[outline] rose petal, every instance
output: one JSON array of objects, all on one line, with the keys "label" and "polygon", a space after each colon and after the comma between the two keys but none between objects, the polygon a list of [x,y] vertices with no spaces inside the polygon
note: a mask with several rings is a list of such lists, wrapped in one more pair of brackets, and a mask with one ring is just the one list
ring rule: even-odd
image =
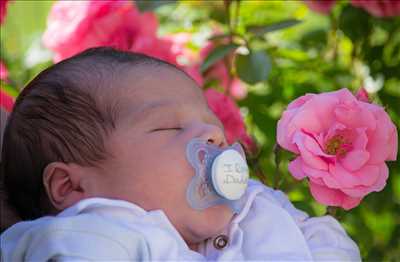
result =
[{"label": "rose petal", "polygon": [[389,174],[389,170],[386,164],[384,163],[382,163],[379,167],[380,173],[377,181],[376,182],[374,186],[372,186],[371,191],[379,192],[380,191],[386,186],[386,182],[388,178]]},{"label": "rose petal", "polygon": [[358,187],[348,188],[343,188],[340,190],[349,196],[352,197],[363,197],[367,195],[367,194],[371,192],[369,187],[361,186],[356,186]]},{"label": "rose petal", "polygon": [[392,149],[388,156],[387,160],[395,161],[397,159],[398,145],[398,135],[397,131],[396,126],[393,125],[394,127],[388,143],[390,146],[391,144],[391,149]]},{"label": "rose petal", "polygon": [[321,179],[323,183],[323,185],[325,185],[331,188],[338,188],[342,187],[340,185],[335,178],[333,178],[331,174],[329,172],[312,168],[305,164],[304,164],[301,166],[304,173],[311,178],[316,179]]},{"label": "rose petal", "polygon": [[329,187],[319,185],[314,183],[310,181],[309,185],[310,187],[310,191],[314,198],[319,202],[326,205],[333,206],[340,206],[342,202],[343,194],[340,190],[333,189],[327,188]]},{"label": "rose petal", "polygon": [[[289,130],[301,130],[303,129],[309,131],[307,132],[319,133],[321,132],[323,128],[314,109],[310,108],[311,109],[306,109],[302,108],[293,118],[289,125],[288,124]],[[310,101],[306,102],[309,103]]]},{"label": "rose petal", "polygon": [[340,161],[344,168],[345,168],[349,171],[355,171],[361,168],[369,159],[370,154],[366,151],[362,150],[353,150],[349,152],[348,151],[345,157],[340,159]]},{"label": "rose petal", "polygon": [[314,198],[319,202],[326,205],[331,206],[338,206],[342,207],[347,210],[352,208],[358,205],[360,202],[362,198],[354,198],[349,196],[345,194],[341,191],[336,189],[332,189],[327,187],[316,184],[316,183],[311,182],[309,183],[310,187],[310,191]]},{"label": "rose petal", "polygon": [[349,210],[359,205],[362,199],[361,197],[353,197],[346,195],[344,195],[343,202],[342,201],[342,206],[345,210]]},{"label": "rose petal", "polygon": [[374,185],[377,181],[381,173],[379,166],[373,165],[366,165],[354,173],[355,176],[359,177],[361,184],[365,186],[370,186]]},{"label": "rose petal", "polygon": [[[392,159],[394,153],[397,153],[397,143],[393,144],[393,142],[396,142],[397,130],[393,123],[389,122],[391,120],[385,119],[379,119],[377,122],[379,128],[373,131],[367,131],[367,135],[369,139],[367,146],[367,151],[370,152],[370,160],[367,162],[370,164],[379,164],[389,159]],[[392,133],[395,132],[396,134]]]},{"label": "rose petal", "polygon": [[293,138],[293,142],[297,145],[303,160],[307,165],[309,165],[314,168],[322,170],[328,170],[328,164],[322,159],[311,152],[307,150],[307,149],[304,145],[305,134],[297,131],[294,135]]},{"label": "rose petal", "polygon": [[326,142],[337,133],[342,131],[346,129],[346,126],[338,122],[334,122],[329,128],[327,132],[326,132],[324,144],[324,146]]},{"label": "rose petal", "polygon": [[363,110],[360,106],[360,102],[354,102],[350,104],[341,104],[336,107],[334,111],[336,120],[345,125],[346,127],[351,128],[366,127],[370,129],[376,129],[376,122],[374,116],[371,112],[367,110]]},{"label": "rose petal", "polygon": [[309,181],[313,182],[314,183],[322,186],[326,186],[326,185],[322,179],[323,178],[309,177]]},{"label": "rose petal", "polygon": [[366,134],[366,128],[357,128],[356,130],[357,134],[355,138],[352,142],[353,148],[355,149],[362,150],[366,149],[367,144],[368,142],[368,138]]},{"label": "rose petal", "polygon": [[309,135],[304,135],[304,145],[308,151],[318,156],[323,156],[327,158],[335,158],[335,156],[333,155],[329,155],[324,152],[323,151],[320,144],[317,143],[316,139],[315,139]]},{"label": "rose petal", "polygon": [[[334,109],[337,105],[339,103],[339,99],[337,97],[333,96],[329,93],[322,93],[304,105],[304,106],[307,110],[311,110],[315,112],[317,119],[314,120],[318,121],[322,128],[320,131],[328,129],[332,124],[335,119],[334,113]],[[305,128],[308,132],[312,131]]]},{"label": "rose petal", "polygon": [[293,175],[294,178],[300,180],[307,176],[306,175],[303,171],[301,167],[302,167],[302,162],[301,157],[297,157],[297,158],[289,163],[288,168],[289,172]]},{"label": "rose petal", "polygon": [[357,98],[356,98],[351,91],[346,88],[342,88],[342,89],[335,91],[327,93],[329,95],[336,97],[338,97],[341,102],[344,103],[349,103],[358,102]]},{"label": "rose petal", "polygon": [[346,188],[339,189],[346,194],[352,197],[363,197],[371,192],[376,191],[381,191],[385,187],[388,174],[388,170],[386,164],[382,164],[381,166],[366,165],[354,174],[359,177],[362,184],[357,186]]},{"label": "rose petal", "polygon": [[289,124],[296,113],[296,110],[288,110],[284,111],[280,120],[278,121],[277,126],[277,141],[280,146],[285,149],[294,153],[298,154],[299,152],[297,147],[292,141],[293,134],[296,130],[295,128],[289,129]]},{"label": "rose petal", "polygon": [[342,167],[342,165],[338,162],[335,164],[329,164],[329,171],[333,177],[340,184],[342,188],[350,188],[355,186],[360,185],[360,179]]},{"label": "rose petal", "polygon": [[296,109],[303,105],[306,102],[311,99],[315,96],[317,95],[313,94],[307,94],[302,96],[301,96],[295,99],[294,101],[290,102],[287,108],[288,110],[292,109]]}]

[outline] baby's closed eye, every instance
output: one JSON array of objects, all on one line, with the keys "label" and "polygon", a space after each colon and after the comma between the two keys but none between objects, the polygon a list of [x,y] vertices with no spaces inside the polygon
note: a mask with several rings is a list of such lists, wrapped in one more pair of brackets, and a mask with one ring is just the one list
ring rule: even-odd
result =
[{"label": "baby's closed eye", "polygon": [[176,130],[180,130],[183,128],[177,127],[167,127],[165,128],[157,128],[150,131],[151,132],[166,131]]}]

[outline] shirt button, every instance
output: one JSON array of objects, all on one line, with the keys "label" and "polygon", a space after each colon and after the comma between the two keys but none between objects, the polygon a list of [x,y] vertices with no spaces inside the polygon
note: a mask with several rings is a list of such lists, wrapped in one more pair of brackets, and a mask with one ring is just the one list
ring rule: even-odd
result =
[{"label": "shirt button", "polygon": [[213,242],[213,246],[217,249],[219,250],[224,248],[228,243],[228,237],[225,235],[220,235],[216,237]]}]

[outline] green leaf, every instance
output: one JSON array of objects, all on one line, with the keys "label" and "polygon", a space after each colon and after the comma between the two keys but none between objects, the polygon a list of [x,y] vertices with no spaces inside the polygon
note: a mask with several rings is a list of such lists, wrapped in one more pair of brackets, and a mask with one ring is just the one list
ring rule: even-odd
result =
[{"label": "green leaf", "polygon": [[218,61],[223,58],[232,51],[239,47],[239,45],[235,44],[228,44],[226,45],[221,45],[212,50],[208,55],[205,60],[201,67],[201,72],[204,72],[210,67]]},{"label": "green leaf", "polygon": [[303,21],[295,19],[287,19],[289,20],[284,20],[273,24],[265,25],[253,25],[246,27],[247,31],[252,33],[257,36],[262,36],[267,33],[279,30],[288,28],[298,24]]},{"label": "green leaf", "polygon": [[231,36],[231,34],[227,33],[223,33],[225,34],[217,34],[212,36],[207,39],[211,41],[223,39],[227,38]]},{"label": "green leaf", "polygon": [[300,40],[300,44],[305,47],[308,48],[316,48],[321,49],[326,48],[327,42],[327,30],[323,28],[319,28],[317,29],[308,31],[301,36]]},{"label": "green leaf", "polygon": [[133,1],[141,12],[150,11],[151,11],[163,5],[169,4],[176,3],[176,0],[136,0],[138,1]]},{"label": "green leaf", "polygon": [[2,81],[0,83],[1,90],[5,91],[4,92],[12,97],[16,98],[18,95],[18,91],[11,86],[6,83]]},{"label": "green leaf", "polygon": [[370,34],[371,30],[371,24],[369,19],[369,15],[366,12],[359,8],[352,7],[351,5],[347,5],[343,10],[340,15],[339,20],[339,27],[347,37],[348,37],[354,42],[363,39]]},{"label": "green leaf", "polygon": [[238,55],[235,62],[238,75],[243,81],[249,84],[255,84],[259,82],[263,81],[267,79],[271,68],[271,63],[269,58],[264,51],[249,52],[251,53],[248,55]]},{"label": "green leaf", "polygon": [[386,64],[387,65],[391,66],[395,66],[399,65],[400,61],[400,29],[395,32],[391,38],[386,44],[383,51],[383,60]]}]

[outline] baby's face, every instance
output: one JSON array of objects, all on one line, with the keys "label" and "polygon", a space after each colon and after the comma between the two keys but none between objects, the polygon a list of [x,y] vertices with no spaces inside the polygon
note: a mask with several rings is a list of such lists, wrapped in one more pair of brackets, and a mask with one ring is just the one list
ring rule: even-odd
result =
[{"label": "baby's face", "polygon": [[107,146],[113,157],[108,159],[102,164],[96,186],[98,191],[98,196],[126,200],[136,204],[149,211],[161,209],[165,212],[169,219],[188,243],[197,243],[220,232],[230,221],[233,215],[229,208],[221,205],[208,208],[202,211],[195,210],[190,207],[186,199],[186,190],[194,174],[194,170],[187,161],[185,152],[188,142],[192,139],[197,137],[221,146],[226,146],[222,124],[210,110],[200,88],[182,74],[169,69],[161,69],[155,75],[136,80],[134,74],[126,79],[122,94],[125,104],[122,113],[123,119],[109,139]]}]

